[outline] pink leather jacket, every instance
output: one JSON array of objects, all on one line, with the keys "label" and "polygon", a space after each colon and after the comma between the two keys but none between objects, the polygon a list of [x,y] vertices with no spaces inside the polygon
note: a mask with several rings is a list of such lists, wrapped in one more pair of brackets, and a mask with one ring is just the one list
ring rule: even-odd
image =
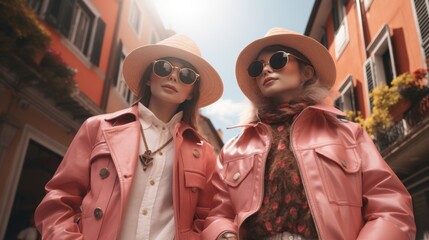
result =
[{"label": "pink leather jacket", "polygon": [[[293,123],[291,131],[291,148],[295,155],[318,233],[319,238],[328,240],[373,239],[415,239],[415,226],[411,198],[405,187],[382,158],[369,136],[357,124],[339,119],[344,114],[330,106],[320,104],[305,109]],[[240,227],[244,220],[260,208],[263,197],[265,162],[271,143],[270,131],[265,124],[259,122],[247,125],[241,134],[225,145],[218,158],[216,171],[213,175],[212,182],[217,192],[209,216],[206,220],[205,228],[201,236],[205,240],[217,239],[221,233],[228,231],[238,233],[241,240],[246,233]]]},{"label": "pink leather jacket", "polygon": [[[121,224],[125,206],[135,170],[140,141],[139,123],[137,119],[137,104],[134,107],[111,114],[100,115],[88,119],[77,133],[56,173],[46,186],[47,194],[38,207],[35,214],[36,225],[45,240],[52,239],[117,239]],[[176,240],[199,239],[199,233],[203,226],[213,195],[213,189],[209,187],[208,180],[215,166],[215,157],[213,149],[202,137],[185,123],[176,124],[174,137],[175,155],[173,173],[173,198],[176,227]]]}]

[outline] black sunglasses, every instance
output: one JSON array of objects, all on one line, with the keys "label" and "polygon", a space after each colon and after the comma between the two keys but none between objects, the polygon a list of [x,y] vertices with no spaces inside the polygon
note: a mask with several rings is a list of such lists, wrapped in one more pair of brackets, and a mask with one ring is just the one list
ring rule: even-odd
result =
[{"label": "black sunglasses", "polygon": [[162,77],[167,77],[171,75],[176,68],[179,69],[179,77],[180,81],[186,84],[190,85],[195,83],[198,79],[200,75],[193,70],[189,68],[180,68],[172,65],[169,61],[165,60],[155,60],[153,64],[153,71],[157,76]]},{"label": "black sunglasses", "polygon": [[[301,61],[307,64],[311,65],[309,62],[290,53],[288,53],[284,51],[277,51],[270,57],[269,62],[269,64],[273,70],[278,70],[286,66],[289,60],[289,56],[292,56]],[[250,77],[257,77],[262,74],[265,65],[262,61],[256,60],[250,64],[247,70]]]}]

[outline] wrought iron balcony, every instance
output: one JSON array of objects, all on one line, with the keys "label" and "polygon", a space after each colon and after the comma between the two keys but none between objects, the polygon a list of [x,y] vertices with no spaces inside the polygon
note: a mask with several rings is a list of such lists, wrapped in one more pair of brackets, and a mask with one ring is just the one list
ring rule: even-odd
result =
[{"label": "wrought iron balcony", "polygon": [[403,119],[397,122],[386,132],[377,134],[377,140],[375,141],[377,146],[381,152],[403,139],[407,135],[417,128],[422,124],[426,124],[424,120],[429,118],[429,91],[426,91],[425,95],[406,112]]}]

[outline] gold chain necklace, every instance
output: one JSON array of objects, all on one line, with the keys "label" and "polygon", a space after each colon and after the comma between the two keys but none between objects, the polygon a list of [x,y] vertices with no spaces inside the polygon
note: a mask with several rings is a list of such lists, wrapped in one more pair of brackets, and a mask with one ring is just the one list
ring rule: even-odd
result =
[{"label": "gold chain necklace", "polygon": [[152,152],[148,147],[147,141],[145,137],[145,135],[141,124],[139,121],[140,127],[140,128],[144,143],[145,146],[145,150],[144,154],[138,156],[143,166],[143,170],[146,171],[149,166],[152,165],[153,161],[153,157],[152,156],[161,150],[169,144],[173,139],[173,137],[172,136],[169,140],[156,150]]}]

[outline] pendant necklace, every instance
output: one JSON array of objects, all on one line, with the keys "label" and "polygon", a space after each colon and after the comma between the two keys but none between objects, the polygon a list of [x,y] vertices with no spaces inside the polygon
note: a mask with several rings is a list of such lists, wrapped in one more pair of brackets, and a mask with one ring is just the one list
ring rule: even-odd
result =
[{"label": "pendant necklace", "polygon": [[138,156],[143,166],[143,171],[146,171],[149,166],[153,164],[153,155],[160,151],[161,150],[169,144],[173,139],[173,137],[172,137],[160,147],[156,150],[152,152],[148,147],[147,141],[145,137],[145,135],[141,124],[139,121],[141,132],[145,147],[145,150],[144,154]]}]

